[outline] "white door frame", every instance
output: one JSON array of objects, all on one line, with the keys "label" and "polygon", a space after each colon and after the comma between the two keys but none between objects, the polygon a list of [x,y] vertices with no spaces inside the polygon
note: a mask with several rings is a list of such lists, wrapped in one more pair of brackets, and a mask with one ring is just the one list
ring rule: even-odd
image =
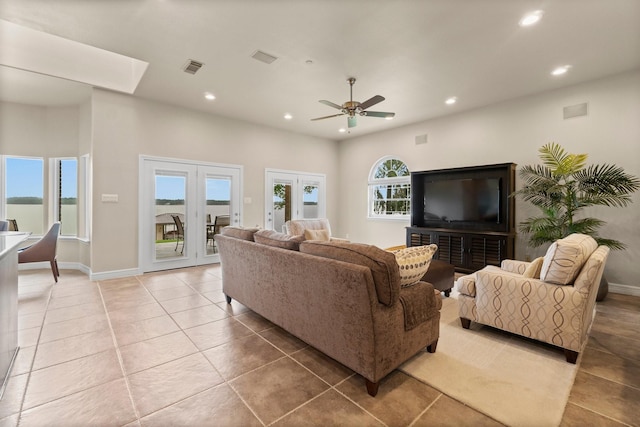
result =
[{"label": "white door frame", "polygon": [[[304,208],[303,191],[304,182],[313,182],[318,184],[318,218],[322,218],[326,217],[326,175],[314,173],[296,171],[273,169],[266,168],[265,171],[265,216],[264,223],[266,229],[274,229],[274,223],[275,213],[273,205],[273,192],[274,182],[279,181],[289,181],[292,185],[292,204],[291,219],[300,219],[304,217],[303,212]],[[275,230],[280,232],[283,230]]]},{"label": "white door frame", "polygon": [[[232,225],[242,225],[242,187],[243,166],[236,165],[202,162],[183,159],[163,158],[141,155],[139,159],[139,208],[138,231],[139,266],[142,272],[158,271],[220,262],[218,253],[207,254],[206,222],[204,218],[206,205],[206,178],[221,177],[229,178],[231,182],[230,216]],[[175,173],[187,177],[185,209],[185,235],[184,252],[179,256],[158,260],[155,256],[155,180],[156,172]]]}]

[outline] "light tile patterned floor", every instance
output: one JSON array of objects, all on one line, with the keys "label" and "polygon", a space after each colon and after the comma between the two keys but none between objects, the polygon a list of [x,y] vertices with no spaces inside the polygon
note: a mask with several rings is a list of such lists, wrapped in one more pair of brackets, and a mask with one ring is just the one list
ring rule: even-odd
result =
[{"label": "light tile patterned floor", "polygon": [[[0,402],[0,427],[27,426],[205,426],[276,426],[326,425],[357,426],[498,425],[498,423],[406,375],[396,371],[383,380],[377,398],[367,396],[362,378],[234,301],[230,306],[225,303],[219,266],[189,268],[101,282],[90,282],[84,274],[63,270],[58,284],[54,285],[49,270],[20,272],[19,337],[21,349],[4,397]],[[563,424],[576,425],[577,420],[602,418],[612,425],[623,425],[613,419],[633,425],[617,408],[589,401],[589,387],[593,386],[592,376],[632,394],[640,392],[637,384],[624,386],[624,373],[609,366],[629,362],[625,357],[637,357],[638,345],[626,355],[609,351],[607,347],[617,348],[607,327],[626,331],[624,321],[637,322],[638,300],[616,296],[611,298],[613,309],[599,312],[611,326],[593,327],[598,338],[586,353]],[[622,321],[615,318],[626,307]],[[633,343],[639,337],[636,333],[629,338]]]}]

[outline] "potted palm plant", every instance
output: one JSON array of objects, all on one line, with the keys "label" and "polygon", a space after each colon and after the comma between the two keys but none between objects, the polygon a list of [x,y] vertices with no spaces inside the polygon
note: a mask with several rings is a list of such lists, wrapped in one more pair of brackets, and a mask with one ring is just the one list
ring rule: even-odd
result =
[{"label": "potted palm plant", "polygon": [[[573,233],[581,233],[591,235],[599,244],[618,250],[624,249],[625,245],[620,241],[603,237],[598,234],[599,228],[606,223],[602,220],[581,215],[585,207],[596,206],[625,207],[632,202],[630,195],[640,188],[640,180],[617,166],[608,164],[586,166],[587,154],[570,154],[557,143],[549,143],[539,149],[542,165],[529,165],[522,167],[519,173],[524,182],[524,186],[513,194],[541,209],[541,215],[528,218],[519,224],[519,231],[527,234],[529,247],[537,247],[549,243]],[[598,301],[603,299],[608,289],[608,284],[604,278],[598,293]]]}]

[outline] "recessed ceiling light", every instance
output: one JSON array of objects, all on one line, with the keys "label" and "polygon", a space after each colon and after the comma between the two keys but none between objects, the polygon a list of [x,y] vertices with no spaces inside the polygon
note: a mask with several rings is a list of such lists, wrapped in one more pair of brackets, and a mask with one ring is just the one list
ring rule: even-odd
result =
[{"label": "recessed ceiling light", "polygon": [[555,68],[551,73],[551,74],[555,76],[559,76],[564,74],[572,67],[569,65],[566,65]]},{"label": "recessed ceiling light", "polygon": [[385,119],[388,120],[393,120],[395,116],[386,116]]},{"label": "recessed ceiling light", "polygon": [[447,99],[446,99],[445,103],[448,105],[452,105],[456,103],[457,101],[457,97],[451,97]]},{"label": "recessed ceiling light", "polygon": [[216,99],[215,95],[209,92],[205,92],[204,97],[208,100],[214,100]]},{"label": "recessed ceiling light", "polygon": [[344,128],[340,128],[338,131],[341,133],[345,133],[346,131],[346,129]]},{"label": "recessed ceiling light", "polygon": [[522,18],[519,22],[520,27],[524,27],[531,26],[539,22],[544,12],[541,10],[537,10],[532,12],[531,12],[522,17]]},{"label": "recessed ceiling light", "polygon": [[292,118],[292,115],[289,113],[285,113],[284,115],[284,119],[289,120],[293,119]]}]

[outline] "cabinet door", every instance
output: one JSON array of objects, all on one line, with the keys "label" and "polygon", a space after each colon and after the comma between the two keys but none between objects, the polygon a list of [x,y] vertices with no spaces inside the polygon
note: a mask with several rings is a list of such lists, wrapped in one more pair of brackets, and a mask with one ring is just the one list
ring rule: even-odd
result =
[{"label": "cabinet door", "polygon": [[491,236],[471,235],[467,237],[468,255],[469,255],[466,267],[475,271],[482,268],[487,265],[492,265],[499,266],[503,258],[504,258],[505,238],[500,236]]},{"label": "cabinet door", "polygon": [[464,237],[461,235],[445,233],[434,233],[434,243],[438,246],[437,259],[444,261],[457,267],[464,267]]},{"label": "cabinet door", "polygon": [[409,229],[407,233],[408,233],[408,238],[406,244],[408,247],[428,245],[432,243],[435,243],[432,238],[432,233],[424,230]]}]

